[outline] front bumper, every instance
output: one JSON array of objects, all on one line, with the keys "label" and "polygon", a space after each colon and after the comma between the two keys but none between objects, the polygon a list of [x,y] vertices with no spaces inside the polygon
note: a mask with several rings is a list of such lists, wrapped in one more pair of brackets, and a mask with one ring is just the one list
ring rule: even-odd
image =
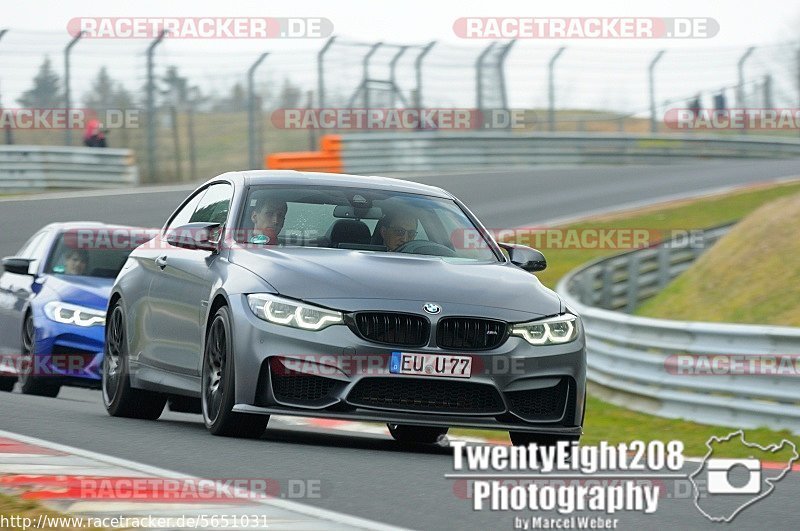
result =
[{"label": "front bumper", "polygon": [[[510,337],[496,349],[476,353],[436,348],[433,337],[429,345],[418,348],[402,348],[380,345],[361,338],[345,325],[334,325],[316,333],[264,322],[253,315],[244,298],[234,297],[232,301],[236,383],[236,411],[244,413],[294,415],[433,426],[452,426],[571,435],[580,435],[584,413],[586,358],[582,329],[578,340],[564,345],[532,346],[519,337]],[[399,375],[388,372],[391,353],[399,350],[444,355],[468,355],[472,357],[472,375],[469,379],[447,377]]]},{"label": "front bumper", "polygon": [[62,384],[92,387],[100,387],[104,339],[104,326],[81,327],[76,325],[56,323],[43,316],[37,321],[35,349],[36,356],[34,374],[43,378],[52,378]]}]

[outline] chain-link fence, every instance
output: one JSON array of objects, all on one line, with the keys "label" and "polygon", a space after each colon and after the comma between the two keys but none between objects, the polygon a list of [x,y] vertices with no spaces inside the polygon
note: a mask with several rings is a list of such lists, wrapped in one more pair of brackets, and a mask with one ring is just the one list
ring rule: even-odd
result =
[{"label": "chain-link fence", "polygon": [[[129,121],[119,128],[105,122],[107,145],[135,149],[145,183],[204,179],[223,171],[262,166],[265,153],[315,149],[320,131],[311,126],[285,127],[275,116],[280,109],[526,109],[522,130],[547,131],[672,132],[665,118],[673,109],[800,108],[800,55],[796,43],[775,44],[750,50],[740,48],[676,47],[662,52],[656,48],[573,45],[564,48],[532,41],[479,42],[459,45],[441,42],[405,43],[367,43],[335,38],[307,41],[290,49],[288,45],[259,48],[253,43],[165,39],[151,40],[76,39],[63,33],[22,31],[11,28],[0,36],[0,105],[5,108],[86,108],[108,118],[108,110],[124,111]],[[5,117],[0,143],[80,145],[85,131],[48,127],[21,127]],[[797,130],[775,132],[797,135]],[[327,129],[347,132],[350,127]]]}]

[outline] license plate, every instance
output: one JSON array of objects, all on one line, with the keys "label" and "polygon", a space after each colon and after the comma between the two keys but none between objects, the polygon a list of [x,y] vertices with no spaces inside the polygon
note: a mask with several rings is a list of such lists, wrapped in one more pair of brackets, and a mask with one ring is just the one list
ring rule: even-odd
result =
[{"label": "license plate", "polygon": [[401,374],[467,378],[471,377],[471,368],[472,360],[471,356],[462,356],[430,354],[393,352],[389,368],[390,373]]}]

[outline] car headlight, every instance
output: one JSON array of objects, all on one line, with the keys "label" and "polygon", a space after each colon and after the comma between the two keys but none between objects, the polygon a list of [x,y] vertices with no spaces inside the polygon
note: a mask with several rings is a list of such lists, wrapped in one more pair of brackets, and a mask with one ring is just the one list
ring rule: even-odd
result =
[{"label": "car headlight", "polygon": [[58,301],[51,301],[45,305],[44,310],[47,317],[54,321],[65,324],[73,324],[78,326],[87,327],[105,324],[105,311],[93,309]]},{"label": "car headlight", "polygon": [[255,315],[261,319],[276,324],[294,327],[306,330],[320,330],[329,326],[343,323],[343,315],[339,312],[325,309],[305,303],[268,294],[249,294],[247,298],[249,306]]},{"label": "car headlight", "polygon": [[578,331],[577,316],[568,313],[542,320],[514,324],[511,330],[511,334],[524,338],[528,342],[533,345],[547,345],[567,343],[576,339]]}]

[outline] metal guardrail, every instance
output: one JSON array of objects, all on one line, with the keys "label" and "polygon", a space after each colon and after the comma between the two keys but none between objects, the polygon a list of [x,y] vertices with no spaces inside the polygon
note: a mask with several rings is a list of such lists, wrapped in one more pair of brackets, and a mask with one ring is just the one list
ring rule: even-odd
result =
[{"label": "metal guardrail", "polygon": [[[800,355],[800,329],[788,327],[690,322],[640,317],[614,310],[632,311],[640,301],[653,294],[688,267],[704,249],[690,249],[687,241],[677,245],[673,240],[657,247],[638,250],[589,263],[563,277],[556,289],[570,308],[578,312],[584,321],[587,338],[588,378],[604,391],[605,398],[618,405],[664,417],[689,419],[700,423],[751,428],[764,426],[800,433],[800,390],[794,370],[776,374],[733,374],[729,373],[696,375],[681,369],[680,355],[733,356],[742,363],[759,363],[759,358],[772,355]],[[726,226],[705,231],[705,243],[714,242],[730,229]],[[800,356],[795,356],[793,363],[800,362]]]},{"label": "metal guardrail", "polygon": [[136,185],[139,181],[137,168],[132,150],[123,149],[49,146],[0,145],[0,192],[26,191],[59,188],[101,188]]},{"label": "metal guardrail", "polygon": [[706,158],[800,158],[800,141],[788,138],[762,137],[711,136],[674,134],[649,135],[593,133],[518,133],[509,132],[414,132],[392,133],[380,132],[347,134],[341,135],[341,155],[345,172],[359,174],[401,171],[422,171],[458,168],[501,167],[522,167],[535,165],[576,164],[666,163]]}]

